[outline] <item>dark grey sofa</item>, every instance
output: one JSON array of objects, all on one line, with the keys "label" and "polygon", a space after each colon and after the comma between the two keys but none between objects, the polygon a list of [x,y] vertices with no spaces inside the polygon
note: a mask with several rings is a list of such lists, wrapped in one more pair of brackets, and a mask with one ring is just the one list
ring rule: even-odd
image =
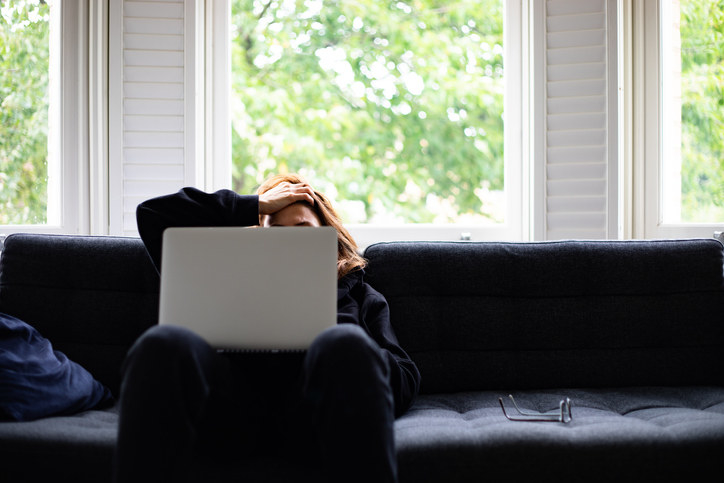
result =
[{"label": "dark grey sofa", "polygon": [[[705,239],[670,241],[573,241],[530,243],[413,242],[376,244],[366,249],[368,281],[388,298],[396,334],[423,374],[422,393],[410,411],[395,423],[400,482],[478,482],[500,477],[508,480],[637,481],[710,479],[724,471],[724,253],[718,240]],[[25,320],[117,394],[121,361],[132,341],[156,320],[158,279],[139,239],[128,238],[34,235],[12,235],[6,239],[0,267],[0,311]],[[102,482],[111,480],[117,413],[114,408],[28,422],[0,422],[0,482],[45,480]],[[215,472],[221,481],[279,481],[298,470],[275,463],[247,461]],[[521,422],[506,420],[497,398],[513,394],[520,407],[533,412],[554,411],[565,396],[572,400],[572,422]]]}]

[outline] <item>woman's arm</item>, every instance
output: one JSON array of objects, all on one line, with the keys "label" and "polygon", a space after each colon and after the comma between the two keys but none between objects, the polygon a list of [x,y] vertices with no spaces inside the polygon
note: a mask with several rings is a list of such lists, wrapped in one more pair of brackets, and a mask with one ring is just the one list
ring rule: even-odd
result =
[{"label": "woman's arm", "polygon": [[388,304],[384,296],[365,283],[361,285],[365,292],[362,304],[360,308],[361,322],[383,351],[388,360],[390,369],[390,383],[394,398],[395,416],[399,417],[409,408],[419,391],[421,376],[416,365],[402,348],[399,342],[390,322],[390,316]]},{"label": "woman's arm", "polygon": [[170,227],[215,226],[251,226],[259,224],[259,200],[257,195],[241,195],[229,190],[221,190],[214,193],[207,193],[194,188],[183,188],[179,192],[147,200],[139,205],[136,212],[138,231],[155,266],[160,272],[161,266],[161,253],[163,232]]},{"label": "woman's arm", "polygon": [[160,272],[163,230],[170,227],[219,226],[251,226],[260,224],[260,216],[273,214],[293,203],[301,201],[314,204],[311,187],[305,183],[295,184],[285,182],[260,195],[240,195],[230,190],[222,190],[212,193],[207,193],[195,188],[183,188],[179,192],[147,200],[139,205],[136,212],[138,231],[155,266]]}]

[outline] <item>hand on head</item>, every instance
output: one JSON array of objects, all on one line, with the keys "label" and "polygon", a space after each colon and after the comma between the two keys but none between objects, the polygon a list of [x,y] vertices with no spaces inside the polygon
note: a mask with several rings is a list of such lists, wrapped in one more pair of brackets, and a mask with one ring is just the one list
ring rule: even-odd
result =
[{"label": "hand on head", "polygon": [[293,184],[288,182],[282,182],[265,192],[259,195],[259,215],[270,215],[275,213],[296,202],[306,202],[314,206],[313,189],[308,184],[304,183]]},{"label": "hand on head", "polygon": [[366,261],[358,253],[356,243],[333,208],[330,201],[321,193],[315,190],[298,174],[288,173],[272,176],[263,182],[256,191],[259,197],[259,224],[266,227],[285,226],[332,226],[338,232],[338,276],[342,277],[351,272],[366,267]]}]

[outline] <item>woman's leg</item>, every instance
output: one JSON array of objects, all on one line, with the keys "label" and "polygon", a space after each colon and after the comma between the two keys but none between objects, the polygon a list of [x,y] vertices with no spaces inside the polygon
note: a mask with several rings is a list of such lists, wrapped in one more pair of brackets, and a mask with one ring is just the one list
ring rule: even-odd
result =
[{"label": "woman's leg", "polygon": [[350,324],[341,324],[325,331],[314,341],[305,358],[303,371],[302,404],[311,417],[310,422],[319,444],[322,466],[332,481],[390,483],[396,481],[396,458],[393,435],[394,411],[393,398],[389,381],[389,369],[388,362],[377,344],[358,326]]},{"label": "woman's leg", "polygon": [[213,406],[224,400],[231,384],[228,360],[216,352],[202,339],[188,330],[171,326],[154,326],[141,336],[131,349],[124,363],[120,402],[119,430],[116,457],[116,478],[118,483],[145,482],[182,481],[198,440],[211,430],[213,417],[217,412]]}]

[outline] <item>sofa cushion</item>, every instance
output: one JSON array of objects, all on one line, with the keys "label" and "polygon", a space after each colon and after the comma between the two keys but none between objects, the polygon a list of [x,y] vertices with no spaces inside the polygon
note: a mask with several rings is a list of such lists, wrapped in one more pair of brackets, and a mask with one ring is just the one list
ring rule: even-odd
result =
[{"label": "sofa cushion", "polygon": [[509,421],[503,414],[497,398],[507,396],[506,392],[491,391],[428,395],[421,395],[408,413],[396,422],[395,429],[401,482],[479,482],[482,475],[520,481],[524,476],[546,481],[568,476],[573,481],[632,481],[643,476],[645,481],[677,481],[673,476],[688,477],[679,481],[694,481],[687,478],[724,468],[724,387],[643,387],[637,388],[580,389],[558,389],[542,391],[515,391],[513,395],[520,408],[540,412],[557,409],[563,397],[571,397],[573,418],[570,423]]},{"label": "sofa cushion", "polygon": [[[0,426],[0,481],[13,483],[53,481],[80,483],[113,483],[114,452],[116,443],[119,413],[117,405],[105,410],[92,410],[68,416],[56,416],[28,422],[2,422]],[[217,483],[235,481],[276,482],[290,481],[319,482],[321,477],[315,467],[304,465],[293,459],[282,459],[276,457],[250,459],[240,454],[237,460],[207,462],[198,461],[196,466],[188,469],[194,482]]]},{"label": "sofa cushion", "polygon": [[417,364],[422,375],[422,393],[454,392],[509,387],[523,388],[659,385],[721,385],[724,381],[724,288],[722,244],[713,239],[689,240],[623,241],[571,241],[530,243],[412,242],[381,243],[366,248],[368,282],[388,298],[391,320],[401,344]]},{"label": "sofa cushion", "polygon": [[8,482],[69,481],[76,483],[110,483],[112,479],[113,456],[117,435],[118,412],[116,407],[103,410],[90,410],[73,415],[52,417],[26,422],[3,422],[0,426],[0,453],[2,461],[0,468],[0,481]]},{"label": "sofa cushion", "polygon": [[[681,481],[724,467],[724,387],[644,387],[639,388],[563,389],[512,392],[521,409],[543,412],[555,409],[563,397],[571,397],[573,420],[569,424],[544,422],[513,422],[504,417],[497,398],[507,396],[507,391],[488,391],[420,396],[408,413],[395,422],[395,434],[401,483],[479,482],[482,478],[507,477],[509,481],[521,481],[523,476],[542,481],[553,481],[565,476],[574,481],[632,481],[635,477],[652,482],[657,476],[668,482],[673,475],[682,475]],[[0,424],[0,450],[5,462],[0,468],[0,481],[41,481],[42,477],[62,481],[72,476],[74,482],[110,482],[118,416],[116,407],[102,411],[88,411],[72,416],[53,417],[31,422],[7,422]],[[228,481],[229,475],[258,475],[259,480],[288,471],[289,462],[244,462],[217,468],[218,475],[206,474],[210,481]]]}]

